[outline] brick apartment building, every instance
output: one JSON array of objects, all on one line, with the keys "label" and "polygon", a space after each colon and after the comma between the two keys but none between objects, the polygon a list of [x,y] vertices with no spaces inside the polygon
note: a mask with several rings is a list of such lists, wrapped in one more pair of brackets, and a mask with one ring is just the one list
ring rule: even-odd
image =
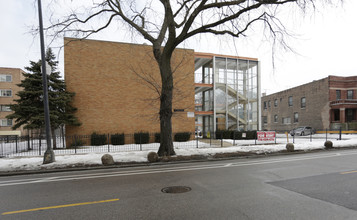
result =
[{"label": "brick apartment building", "polygon": [[9,68],[1,67],[0,70],[0,136],[15,135],[24,135],[24,131],[22,129],[12,130],[13,121],[9,119],[6,119],[6,116],[13,113],[10,108],[9,104],[14,104],[14,99],[18,98],[16,94],[21,88],[17,86],[24,78],[23,73],[25,72],[21,69],[17,68]]},{"label": "brick apartment building", "polygon": [[328,77],[286,90],[262,97],[262,112],[263,130],[288,131],[299,126],[310,126],[317,130],[334,129],[357,129],[356,123],[357,121],[357,76],[346,77],[332,76]]},{"label": "brick apartment building", "polygon": [[[159,70],[152,53],[152,46],[144,45],[93,40],[81,40],[73,38],[64,38],[64,44],[65,79],[68,90],[76,93],[72,104],[78,108],[76,115],[83,124],[79,127],[66,127],[66,135],[83,134],[89,134],[93,132],[114,134],[119,133],[131,134],[140,131],[159,132],[159,95],[161,80]],[[253,58],[227,57],[219,55],[197,53],[189,49],[176,49],[172,61],[174,82],[173,113],[172,122],[173,132],[194,132],[197,127],[207,131],[215,131],[219,126],[231,129],[238,129],[238,127],[251,128],[258,127],[260,116],[260,90],[258,60]],[[195,76],[200,78],[195,81]]]}]

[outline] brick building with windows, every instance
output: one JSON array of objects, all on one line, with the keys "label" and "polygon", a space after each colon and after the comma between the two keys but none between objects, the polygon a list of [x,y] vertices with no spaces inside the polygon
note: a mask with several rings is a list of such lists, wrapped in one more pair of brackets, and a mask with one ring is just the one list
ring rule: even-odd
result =
[{"label": "brick building with windows", "polygon": [[[141,131],[148,132],[159,132],[159,95],[161,80],[159,69],[152,52],[152,46],[141,44],[135,44],[93,40],[81,40],[74,38],[64,38],[64,45],[65,79],[68,91],[75,92],[73,105],[79,109],[75,114],[82,124],[80,127],[66,126],[66,135],[90,134],[93,132],[113,134],[120,133],[130,134]],[[195,132],[195,128],[207,132],[213,132],[219,129],[259,129],[260,123],[260,75],[259,60],[250,58],[201,53],[197,53],[190,49],[176,49],[172,59],[172,64],[174,84],[172,128],[174,132]]]},{"label": "brick building with windows", "polygon": [[332,129],[340,129],[353,130],[357,129],[357,80],[357,76],[346,77],[334,76],[328,76],[328,77],[286,90],[262,97],[262,118],[263,124],[262,128],[265,130],[288,131],[299,126],[310,126],[317,130]]},{"label": "brick building with windows", "polygon": [[12,113],[12,112],[9,106],[10,104],[14,104],[14,99],[18,98],[16,95],[21,88],[17,86],[24,78],[23,73],[25,72],[19,68],[8,68],[0,67],[0,136],[9,135],[22,135],[24,130],[20,129],[16,130],[12,130],[13,121],[9,119],[6,119],[6,116]]}]

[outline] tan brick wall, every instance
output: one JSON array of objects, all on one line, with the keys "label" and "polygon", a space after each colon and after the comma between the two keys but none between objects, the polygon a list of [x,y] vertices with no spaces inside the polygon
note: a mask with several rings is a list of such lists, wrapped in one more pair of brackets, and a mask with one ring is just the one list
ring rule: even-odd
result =
[{"label": "tan brick wall", "polygon": [[[21,88],[17,86],[24,78],[25,77],[21,74],[25,71],[19,68],[0,68],[0,74],[8,75],[12,75],[12,82],[0,82],[0,89],[11,89],[12,91],[12,97],[0,97],[0,105],[4,105],[15,104],[14,99],[18,99],[19,98],[16,94],[21,90]],[[2,134],[6,134],[6,131],[13,131],[11,127],[1,127],[0,125],[0,135]],[[5,117],[13,112],[6,112],[0,111],[0,119],[5,119],[7,118]],[[20,131],[25,136],[25,132],[21,129],[17,129],[17,131]],[[13,119],[13,125],[14,123],[15,119],[14,121]]]},{"label": "tan brick wall", "polygon": [[[159,96],[153,87],[141,78],[154,79],[153,84],[162,85],[157,64],[153,57],[152,46],[92,40],[79,40],[65,37],[64,57],[65,61],[65,79],[68,90],[76,93],[72,104],[78,108],[76,115],[83,124],[79,127],[71,127],[67,126],[66,131],[67,135],[82,134],[90,134],[95,131],[99,133],[124,133],[129,134],[140,131],[159,132]],[[174,71],[174,81],[175,85],[173,107],[175,109],[184,109],[184,112],[175,113],[172,120],[174,132],[188,131],[193,132],[195,128],[195,118],[187,118],[187,112],[194,112],[194,50],[177,49],[174,55],[172,63]]]}]

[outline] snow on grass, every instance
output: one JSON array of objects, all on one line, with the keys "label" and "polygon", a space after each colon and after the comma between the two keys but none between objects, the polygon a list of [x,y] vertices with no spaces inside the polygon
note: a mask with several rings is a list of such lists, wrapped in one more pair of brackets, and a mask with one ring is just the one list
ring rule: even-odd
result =
[{"label": "snow on grass", "polygon": [[[90,146],[77,150],[77,154],[60,154],[60,152],[74,153],[72,152],[56,150],[56,162],[43,165],[43,156],[4,158],[0,158],[0,172],[27,170],[32,170],[49,169],[89,165],[100,165],[102,156],[106,152],[92,152],[99,148]],[[255,140],[223,140],[223,142],[228,143],[235,144],[235,146],[223,147],[219,145],[211,145],[208,143],[199,142],[198,149],[196,140],[182,143],[178,142],[174,142],[175,153],[179,156],[202,155],[207,156],[221,153],[250,152],[260,154],[278,152],[286,149],[287,137],[284,135],[278,135],[276,142],[264,143],[259,143],[255,144]],[[115,162],[147,162],[147,154],[152,151],[157,151],[159,146],[156,142],[151,144],[146,144],[141,146],[141,152],[140,150],[140,146],[122,146],[122,151],[118,152],[109,152],[113,157]],[[294,139],[295,150],[300,150],[307,151],[324,148],[324,144],[326,140],[325,135],[315,134],[311,142],[309,137],[298,137]],[[329,135],[328,140],[332,140],[334,148],[344,147],[352,147],[357,146],[357,135],[344,135],[342,140],[337,140],[339,135]],[[292,143],[293,139],[289,136],[289,142]]]}]

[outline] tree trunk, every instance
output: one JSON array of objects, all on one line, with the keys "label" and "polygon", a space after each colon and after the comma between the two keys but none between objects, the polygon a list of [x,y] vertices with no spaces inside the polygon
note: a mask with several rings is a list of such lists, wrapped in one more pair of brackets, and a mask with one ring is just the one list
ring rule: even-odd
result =
[{"label": "tree trunk", "polygon": [[53,142],[52,140],[53,144],[53,149],[57,149],[57,145],[56,138],[55,129],[53,128],[51,128],[52,138]]},{"label": "tree trunk", "polygon": [[173,79],[171,67],[171,56],[160,56],[164,57],[159,63],[160,72],[161,74],[162,85],[160,101],[160,146],[158,152],[158,156],[165,156],[176,155],[173,147],[172,134],[172,125],[171,121],[172,113],[172,109],[173,87]]}]

